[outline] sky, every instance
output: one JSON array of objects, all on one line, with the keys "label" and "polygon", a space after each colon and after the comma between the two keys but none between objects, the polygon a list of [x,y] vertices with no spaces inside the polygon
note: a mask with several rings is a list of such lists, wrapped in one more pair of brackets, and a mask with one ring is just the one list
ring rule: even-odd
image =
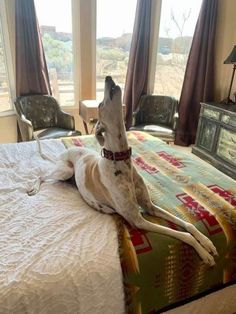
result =
[{"label": "sky", "polygon": [[174,23],[171,19],[171,12],[173,12],[176,20],[179,26],[182,26],[183,22],[183,15],[188,16],[189,10],[191,10],[190,15],[185,24],[184,29],[184,35],[189,35],[189,36],[193,35],[194,30],[201,6],[202,0],[162,0],[161,22],[160,23],[160,37],[168,37],[167,34],[171,37],[175,37],[179,35],[179,31]]},{"label": "sky", "polygon": [[[97,38],[104,37],[118,37],[125,33],[131,33],[133,29],[134,15],[135,17],[136,0],[97,0]],[[199,12],[202,0],[162,0],[162,9],[160,29],[160,37],[177,37],[179,34],[175,25],[171,19],[171,12],[172,10],[179,26],[181,26],[183,22],[182,14],[187,14],[191,8],[190,18],[188,18],[184,28],[184,35],[191,35],[193,34],[196,22]],[[60,32],[72,32],[71,9],[71,0],[35,0],[36,10],[40,25],[48,25],[56,26],[56,30]]]},{"label": "sky", "polygon": [[56,30],[59,32],[66,32],[71,33],[72,31],[71,5],[71,0],[35,0],[36,11],[39,22],[39,25],[56,26]]}]

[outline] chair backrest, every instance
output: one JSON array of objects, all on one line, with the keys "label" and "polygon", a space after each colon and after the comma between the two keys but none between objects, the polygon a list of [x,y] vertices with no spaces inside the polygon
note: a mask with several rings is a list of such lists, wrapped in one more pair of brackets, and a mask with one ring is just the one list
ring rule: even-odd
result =
[{"label": "chair backrest", "polygon": [[33,129],[36,130],[57,126],[57,114],[60,109],[59,105],[56,100],[52,96],[46,95],[31,95],[29,96],[23,96],[17,97],[14,103],[18,115],[20,116],[23,114],[25,115],[26,119],[30,120],[33,126]]},{"label": "chair backrest", "polygon": [[167,96],[155,95],[145,95],[141,97],[139,104],[139,108],[136,117],[136,125],[141,124],[154,124],[163,125],[167,126],[172,127],[175,113],[179,112],[178,111],[178,102],[175,98]]}]

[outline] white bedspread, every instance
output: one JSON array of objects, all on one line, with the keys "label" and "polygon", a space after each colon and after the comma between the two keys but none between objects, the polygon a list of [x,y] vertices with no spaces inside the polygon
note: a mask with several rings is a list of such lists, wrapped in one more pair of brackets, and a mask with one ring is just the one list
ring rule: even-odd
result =
[{"label": "white bedspread", "polygon": [[[55,314],[64,313],[124,313],[124,301],[121,270],[118,253],[117,234],[115,224],[110,216],[101,214],[87,206],[81,198],[76,188],[67,183],[57,182],[44,183],[41,187],[40,193],[34,196],[28,196],[26,192],[39,174],[48,171],[53,165],[48,161],[42,160],[37,151],[36,142],[0,145],[0,313],[38,313],[51,313]],[[45,153],[54,158],[65,149],[63,144],[54,140],[43,141],[43,149]]]}]

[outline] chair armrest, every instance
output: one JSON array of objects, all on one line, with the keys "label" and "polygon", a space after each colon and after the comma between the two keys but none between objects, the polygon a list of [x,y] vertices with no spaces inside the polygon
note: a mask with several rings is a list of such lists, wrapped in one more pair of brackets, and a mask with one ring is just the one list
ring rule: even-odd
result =
[{"label": "chair armrest", "polygon": [[18,115],[17,113],[17,119],[21,135],[23,141],[29,141],[33,139],[34,138],[33,133],[33,127],[31,121],[27,119],[26,118],[24,114]]},{"label": "chair armrest", "polygon": [[178,112],[175,112],[174,116],[173,114],[173,118],[172,127],[174,131],[175,131],[177,127],[177,123],[179,118],[179,116]]},{"label": "chair armrest", "polygon": [[137,124],[137,118],[138,110],[132,113],[132,126],[136,126]]},{"label": "chair armrest", "polygon": [[59,110],[57,116],[57,126],[61,127],[62,128],[71,130],[75,130],[75,124],[74,117],[71,115],[61,110]]}]

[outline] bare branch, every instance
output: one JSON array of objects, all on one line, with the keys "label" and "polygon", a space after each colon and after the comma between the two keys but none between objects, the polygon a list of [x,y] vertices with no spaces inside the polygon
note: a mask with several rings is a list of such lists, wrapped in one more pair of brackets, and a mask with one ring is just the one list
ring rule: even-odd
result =
[{"label": "bare branch", "polygon": [[172,9],[171,10],[171,20],[173,21],[177,28],[179,32],[181,37],[183,36],[184,27],[191,14],[191,7],[188,12],[189,13],[184,12],[182,16],[182,25],[180,25],[180,24],[177,20]]},{"label": "bare branch", "polygon": [[174,14],[173,10],[171,8],[171,19],[174,23],[178,29],[181,34],[182,34],[181,29],[178,22],[175,17]]}]

